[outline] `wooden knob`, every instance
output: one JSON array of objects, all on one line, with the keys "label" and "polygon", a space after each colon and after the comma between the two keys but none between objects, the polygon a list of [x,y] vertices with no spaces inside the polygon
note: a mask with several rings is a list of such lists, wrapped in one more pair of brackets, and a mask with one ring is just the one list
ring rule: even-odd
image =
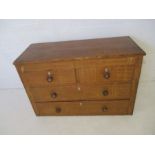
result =
[{"label": "wooden knob", "polygon": [[47,82],[52,82],[53,81],[53,77],[51,72],[48,72],[47,75]]},{"label": "wooden knob", "polygon": [[109,93],[108,90],[105,90],[102,92],[103,96],[108,96]]},{"label": "wooden knob", "polygon": [[52,98],[56,98],[58,96],[56,92],[52,92],[51,95]]},{"label": "wooden knob", "polygon": [[56,107],[55,110],[58,114],[59,113],[61,112],[61,108],[60,107]]},{"label": "wooden knob", "polygon": [[102,106],[102,111],[104,112],[108,111],[108,109],[105,105],[103,108]]},{"label": "wooden knob", "polygon": [[105,68],[104,71],[104,77],[105,79],[109,79],[110,77],[110,72],[108,68]]}]

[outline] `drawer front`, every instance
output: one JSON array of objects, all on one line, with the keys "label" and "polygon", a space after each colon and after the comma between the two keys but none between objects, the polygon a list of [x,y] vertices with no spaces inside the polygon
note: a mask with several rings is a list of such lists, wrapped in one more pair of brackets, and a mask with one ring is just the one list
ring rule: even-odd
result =
[{"label": "drawer front", "polygon": [[38,88],[40,87],[29,88],[29,92],[30,92],[32,97],[35,102],[54,101],[66,101],[79,100],[80,98],[80,96],[79,91],[78,91],[76,86],[66,86],[62,87],[56,86],[58,87],[42,87]]},{"label": "drawer front", "polygon": [[41,115],[119,115],[128,114],[129,101],[127,100],[122,100],[118,101],[90,101],[72,102],[54,102],[36,103],[36,105],[40,116]]},{"label": "drawer front", "polygon": [[94,65],[90,66],[84,66],[83,68],[79,68],[78,70],[79,78],[79,82],[83,84],[90,83],[96,83],[94,84],[113,82],[130,82],[132,80],[133,76],[134,69],[134,65],[101,65]]},{"label": "drawer front", "polygon": [[104,84],[103,86],[101,85],[97,86],[91,85],[84,85],[80,86],[80,85],[67,86],[47,87],[33,87],[29,88],[29,92],[31,92],[31,95],[33,99],[35,102],[54,101],[64,101],[83,100],[94,100],[121,99],[129,99],[130,97],[130,90],[131,84],[118,84],[110,85]]},{"label": "drawer front", "polygon": [[115,84],[111,85],[105,84],[101,84],[103,85],[95,86],[97,85],[93,86],[95,85],[83,86],[82,84],[81,88],[81,92],[82,98],[84,100],[98,100],[115,99],[128,99],[130,98],[130,94],[131,84]]},{"label": "drawer front", "polygon": [[53,64],[54,63],[40,64],[28,64],[20,66],[20,68],[22,72],[23,81],[25,82],[27,86],[35,87],[40,86],[44,86],[65,85],[72,84],[76,83],[75,71],[72,63],[61,63],[61,61],[59,65],[59,63]]}]

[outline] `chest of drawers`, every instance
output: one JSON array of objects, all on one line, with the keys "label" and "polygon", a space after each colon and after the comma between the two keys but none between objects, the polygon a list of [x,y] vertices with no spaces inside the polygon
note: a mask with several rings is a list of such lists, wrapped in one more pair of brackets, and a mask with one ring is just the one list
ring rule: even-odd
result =
[{"label": "chest of drawers", "polygon": [[146,53],[137,46],[131,38],[126,36],[124,37],[119,37],[71,41],[32,44],[16,59],[14,63],[21,79],[36,115],[109,115],[120,115],[131,114],[133,113],[134,105],[141,67],[143,57]]}]

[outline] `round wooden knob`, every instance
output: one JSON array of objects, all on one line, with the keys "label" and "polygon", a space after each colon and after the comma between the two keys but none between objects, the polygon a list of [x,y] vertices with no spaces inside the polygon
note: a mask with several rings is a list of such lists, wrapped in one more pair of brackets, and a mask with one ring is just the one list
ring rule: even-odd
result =
[{"label": "round wooden knob", "polygon": [[109,111],[108,110],[108,109],[105,105],[103,108],[102,106],[102,111],[105,112]]},{"label": "round wooden knob", "polygon": [[105,90],[102,92],[103,96],[108,96],[109,93],[108,90]]},{"label": "round wooden knob", "polygon": [[109,79],[110,77],[110,73],[108,68],[105,68],[104,71],[104,77],[105,79]]},{"label": "round wooden knob", "polygon": [[61,108],[60,107],[56,107],[55,110],[58,114],[59,113],[61,112]]},{"label": "round wooden knob", "polygon": [[48,72],[47,75],[47,82],[52,82],[53,81],[53,77],[51,72]]},{"label": "round wooden knob", "polygon": [[54,81],[53,80],[53,77],[51,76],[52,77],[47,77],[47,81],[50,82]]},{"label": "round wooden knob", "polygon": [[58,96],[56,92],[52,92],[51,95],[52,98],[56,98]]},{"label": "round wooden knob", "polygon": [[109,79],[110,77],[110,73],[109,72],[105,72],[104,75],[104,76],[105,79]]}]

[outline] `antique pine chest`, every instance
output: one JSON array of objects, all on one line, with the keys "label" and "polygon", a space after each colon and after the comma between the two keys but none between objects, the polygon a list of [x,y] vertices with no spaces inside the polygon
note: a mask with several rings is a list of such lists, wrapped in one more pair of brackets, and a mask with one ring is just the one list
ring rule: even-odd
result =
[{"label": "antique pine chest", "polygon": [[94,39],[71,41],[56,42],[31,44],[15,61],[14,63],[21,79],[36,115],[109,115],[119,115],[132,114],[133,112],[137,89],[141,68],[142,60],[145,52],[137,46],[131,38],[126,36],[124,37],[104,38],[98,39]]}]

